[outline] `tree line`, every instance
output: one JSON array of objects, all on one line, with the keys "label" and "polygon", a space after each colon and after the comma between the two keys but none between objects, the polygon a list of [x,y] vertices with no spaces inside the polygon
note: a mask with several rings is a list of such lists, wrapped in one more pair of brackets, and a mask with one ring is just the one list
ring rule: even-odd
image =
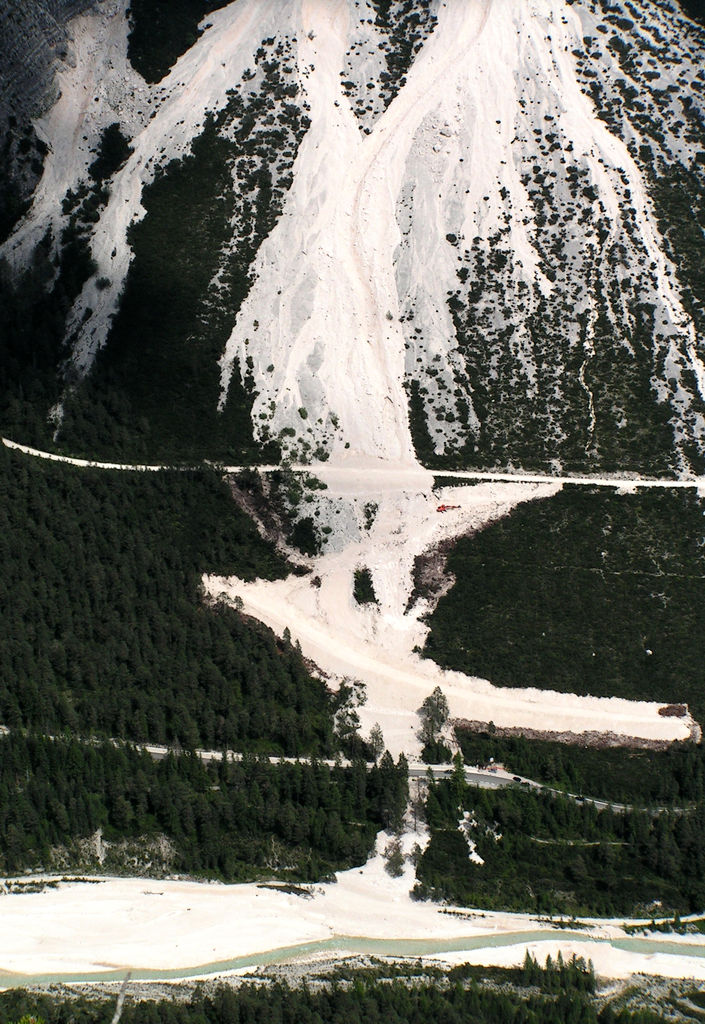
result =
[{"label": "tree line", "polygon": [[195,746],[264,750],[271,753],[329,755],[333,749],[331,696],[322,682],[312,677],[298,651],[228,606],[207,606],[200,591],[203,571],[272,579],[286,575],[288,566],[258,534],[252,521],[235,506],[226,484],[212,471],[140,473],[97,471],[33,460],[0,446],[0,606],[0,724],[50,733],[64,731]]},{"label": "tree line", "polygon": [[[379,1024],[427,1024],[432,1020],[448,1024],[584,1024],[661,1024],[666,1018],[647,1010],[614,1009],[609,1000],[600,1007],[592,995],[593,977],[579,960],[543,969],[524,966],[524,971],[460,967],[450,970],[448,978],[428,979],[432,966],[423,979],[389,978],[354,970],[347,981],[292,988],[284,982],[261,985],[246,983],[236,988],[221,984],[214,987],[198,986],[188,1000],[133,1001],[128,994],[121,1016],[122,1024]],[[58,996],[13,989],[0,995],[0,1024],[13,1024],[29,1014],[56,1024],[108,1024],[113,1018],[115,999]]]},{"label": "tree line", "polygon": [[456,734],[466,764],[488,764],[491,759],[506,766],[511,772],[564,789],[574,794],[583,794],[615,802],[662,806],[681,803],[687,804],[705,799],[705,746],[689,742],[677,742],[662,750],[638,749],[622,747],[600,748],[535,738],[528,739],[522,735],[503,736],[486,730],[479,732],[458,728]]},{"label": "tree line", "polygon": [[101,829],[106,841],[130,839],[139,842],[165,835],[174,851],[169,870],[235,881],[272,876],[312,882],[343,868],[366,862],[378,830],[399,826],[408,796],[407,765],[402,755],[396,765],[387,752],[369,771],[361,760],[348,767],[329,767],[319,762],[276,763],[248,754],[240,761],[226,760],[205,764],[193,753],[171,754],[159,762],[132,746],[10,733],[0,739],[0,871],[11,873],[50,866],[57,847],[63,848],[69,858],[77,856],[75,843]]},{"label": "tree line", "polygon": [[[651,915],[657,905],[659,914],[695,912],[705,909],[705,803],[683,813],[614,812],[610,807],[600,810],[590,803],[513,786],[499,790],[485,790],[466,785],[461,767],[450,780],[430,784],[425,808],[432,839],[418,862],[416,894],[419,898],[445,899],[458,904],[496,909],[582,916]],[[483,863],[470,861],[467,838],[458,828],[465,811],[471,818],[468,834]]]}]

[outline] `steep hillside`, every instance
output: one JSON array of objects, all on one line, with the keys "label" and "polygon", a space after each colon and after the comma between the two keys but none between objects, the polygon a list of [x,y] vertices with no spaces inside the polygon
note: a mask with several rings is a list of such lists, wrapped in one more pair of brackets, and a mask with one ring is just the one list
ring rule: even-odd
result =
[{"label": "steep hillside", "polygon": [[198,573],[215,564],[248,578],[284,576],[289,568],[232,501],[227,486],[212,472],[124,475],[30,462],[0,449],[0,551],[3,565],[0,598],[7,611],[0,627],[0,725],[57,735],[66,729],[80,736],[94,734],[140,740],[292,753],[331,751],[333,711],[323,682],[313,679],[297,653],[232,610],[203,604]]},{"label": "steep hillside", "polygon": [[560,495],[520,507],[513,515],[473,537],[462,538],[449,557],[447,571],[454,583],[432,614],[424,653],[444,666],[492,679],[496,684],[685,703],[700,723],[705,719],[699,630],[696,625],[705,607],[705,569],[702,546],[704,504],[692,494],[663,491],[634,495],[608,495],[582,488],[565,488]]},{"label": "steep hillside", "polygon": [[[59,101],[35,126],[49,150],[31,211],[3,248],[8,366],[1,388],[4,429],[47,443],[109,456],[272,458],[347,461],[353,456],[427,465],[679,475],[702,471],[705,448],[705,282],[701,259],[705,221],[705,30],[672,0],[539,0],[518,4],[502,0],[334,0],[208,2],[179,0],[163,33],[148,30],[167,22],[161,0],[104,3],[70,23],[71,50],[58,76]],[[62,300],[28,329],[27,308],[53,282]],[[121,160],[107,163],[99,180],[91,169],[112,141],[121,141]]]},{"label": "steep hillside", "polygon": [[0,242],[4,241],[28,207],[31,196],[41,176],[46,144],[38,138],[31,120],[56,100],[57,92],[54,77],[57,60],[66,59],[69,33],[68,21],[91,5],[92,0],[8,0],[0,10],[0,198]]},{"label": "steep hillside", "polygon": [[[610,977],[642,970],[701,977],[704,866],[702,778],[705,435],[705,26],[671,0],[13,0],[0,11],[0,596],[0,868],[7,871],[185,872],[259,884],[217,888],[180,880],[9,881],[4,888],[0,956],[10,984],[69,971],[103,975],[231,972],[264,959],[330,955],[471,955],[509,964],[544,940],[557,958],[545,975],[555,1006],[568,955],[593,956]],[[536,921],[535,913],[673,915],[693,910],[693,920],[651,921],[674,936],[634,939],[621,921]],[[486,767],[424,767],[461,745]],[[435,908],[410,897],[415,896],[471,901],[481,913]],[[565,794],[538,793],[539,781],[577,787]],[[533,1006],[540,978],[524,961]],[[596,795],[635,804],[602,809]]]}]

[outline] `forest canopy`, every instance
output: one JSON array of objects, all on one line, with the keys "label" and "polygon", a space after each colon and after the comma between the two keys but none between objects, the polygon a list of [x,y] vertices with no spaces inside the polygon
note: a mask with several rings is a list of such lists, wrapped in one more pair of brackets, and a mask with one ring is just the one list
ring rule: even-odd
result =
[{"label": "forest canopy", "polygon": [[[123,869],[126,841],[130,841],[131,871],[165,874],[173,871],[232,882],[275,877],[299,881],[316,881],[338,870],[365,863],[375,843],[376,832],[399,824],[407,799],[407,766],[403,756],[396,766],[388,753],[369,771],[361,760],[346,768],[313,762],[273,763],[249,754],[242,760],[204,763],[192,753],[172,754],[160,761],[131,746],[14,734],[0,738],[0,871],[13,873],[41,869]],[[107,859],[103,865],[90,859],[90,845],[80,843],[99,831]]]},{"label": "forest canopy", "polygon": [[298,651],[229,607],[206,605],[200,589],[203,571],[272,579],[284,576],[289,568],[235,504],[225,482],[213,471],[134,473],[82,469],[29,458],[0,447],[0,603],[5,610],[0,625],[0,724],[55,734],[62,731],[197,746],[291,754],[331,754],[333,747],[331,698],[323,682],[312,677]]},{"label": "forest canopy", "polygon": [[456,580],[429,618],[430,630],[423,653],[445,667],[485,678],[500,686],[534,687],[564,692],[688,704],[696,719],[705,719],[702,666],[705,661],[705,635],[700,625],[705,614],[705,548],[703,544],[703,501],[692,492],[659,490],[622,494],[568,485],[555,496],[519,505],[510,515],[457,542],[448,558],[447,570]]}]

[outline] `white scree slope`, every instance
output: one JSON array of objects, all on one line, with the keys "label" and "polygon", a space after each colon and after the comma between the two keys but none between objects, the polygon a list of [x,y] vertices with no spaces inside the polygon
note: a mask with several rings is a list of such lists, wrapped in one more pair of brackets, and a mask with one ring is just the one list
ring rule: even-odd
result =
[{"label": "white scree slope", "polygon": [[[609,731],[623,736],[665,740],[688,739],[693,719],[662,717],[657,703],[590,697],[536,690],[498,688],[487,681],[444,670],[414,652],[423,646],[428,631],[421,618],[431,608],[424,599],[412,603],[414,558],[441,542],[477,529],[509,513],[518,503],[556,494],[560,484],[482,484],[469,488],[445,488],[433,493],[427,473],[389,473],[369,465],[358,472],[322,467],[318,474],[328,484],[320,508],[335,529],[328,552],[311,560],[311,576],[291,576],[282,581],[246,583],[234,577],[203,576],[204,591],[213,599],[242,602],[242,611],[262,621],[281,636],[286,628],[307,656],[331,679],[333,685],[346,677],[364,682],[368,701],[358,710],[364,735],[376,721],[381,725],[387,748],[394,754],[420,755],[418,708],[438,684],[449,700],[451,716],[556,732]],[[353,595],[355,569],[369,568],[378,604],[357,605]],[[376,507],[373,524],[365,529],[363,506],[372,501]],[[436,511],[440,503],[462,506],[443,515]]]},{"label": "white scree slope", "polygon": [[[296,41],[295,73],[306,95],[312,124],[298,152],[283,215],[251,265],[252,288],[241,308],[224,312],[234,325],[220,362],[223,398],[235,363],[254,385],[253,424],[257,435],[278,436],[291,457],[366,455],[407,465],[413,462],[407,389],[419,389],[431,445],[438,453],[478,442],[483,429],[501,442],[513,414],[528,432],[516,451],[491,449],[481,454],[485,465],[522,463],[538,433],[545,466],[558,472],[566,457],[560,450],[571,434],[590,459],[597,435],[621,432],[620,394],[600,402],[595,355],[607,344],[607,357],[642,365],[646,390],[668,407],[675,445],[669,464],[644,468],[688,470],[689,451],[705,444],[703,345],[681,300],[676,270],[668,259],[634,151],[644,139],[630,110],[620,128],[606,123],[590,94],[591,83],[614,93],[626,74],[610,47],[611,17],[591,0],[474,0],[429,0],[434,13],[396,97],[380,115],[383,64],[373,10],[362,0],[240,0],[209,16],[202,35],[158,85],[147,86],[126,59],[127,0],[113,0],[72,23],[74,61],[60,72],[61,99],[37,127],[51,148],[33,208],[1,253],[19,267],[50,224],[57,238],[63,223],[60,199],[84,177],[103,128],[118,119],[135,152],[110,181],[111,196],[92,231],[90,245],[97,269],[85,284],[67,321],[75,369],[83,375],[108,337],[131,261],[127,227],[144,216],[141,194],[159,167],[187,153],[208,112],[222,110],[267,34]],[[635,87],[659,74],[663,92],[697,76],[678,16],[672,8],[647,2],[639,19],[627,0],[620,0],[613,10],[638,20],[628,40],[644,64]],[[658,72],[647,71],[639,50],[652,22],[674,46],[674,68],[659,54]],[[659,158],[688,165],[695,143],[684,143],[672,102]],[[631,337],[646,307],[654,312],[646,346],[637,352]],[[370,75],[371,114],[356,118],[364,75]],[[607,31],[599,58],[586,55],[586,36],[600,37]],[[597,338],[600,316],[611,324],[609,342]],[[345,74],[356,77],[356,96],[346,94]]]},{"label": "white scree slope", "polygon": [[[335,459],[345,452],[405,461],[411,457],[405,385],[415,379],[423,387],[429,427],[437,451],[460,442],[479,426],[463,356],[458,350],[448,297],[458,291],[459,249],[472,243],[489,257],[498,243],[510,266],[506,282],[494,282],[488,319],[496,332],[513,323],[516,335],[510,346],[529,394],[541,387],[526,321],[544,301],[556,308],[565,303],[567,348],[577,352],[588,448],[594,432],[595,405],[585,372],[594,350],[592,331],[602,298],[596,280],[623,282],[628,273],[610,265],[605,253],[619,239],[637,279],[636,296],[655,305],[654,364],[660,351],[674,385],[673,409],[689,426],[680,430],[701,439],[705,424],[697,407],[702,370],[692,322],[682,306],[673,268],[666,256],[640,172],[624,142],[609,131],[578,81],[573,53],[583,42],[579,11],[561,0],[463,2],[451,0],[439,6],[438,23],[411,66],[404,87],[367,135],[361,134],[340,84],[339,70],[350,34],[359,34],[356,19],[370,12],[358,5],[305,0],[298,63],[305,70],[312,125],[296,160],[294,182],[282,219],[262,247],[253,267],[254,285],[239,313],[221,363],[224,395],[236,355],[241,367],[251,360],[257,395],[252,415],[256,430],[264,423],[273,435],[294,431],[296,439],[282,441],[293,455],[329,451]],[[557,160],[551,187],[563,206],[567,261],[556,271],[546,253],[553,237],[527,187],[527,166],[539,159],[545,169],[553,164],[539,156],[535,138],[547,121],[595,195],[596,225],[586,224]],[[620,338],[621,324],[634,322],[630,306],[607,297],[605,309]],[[554,441],[562,438],[559,401],[551,428]],[[495,357],[489,349],[482,372],[496,377]],[[587,335],[581,340],[575,313],[587,317]],[[694,382],[689,393],[685,368]]]},{"label": "white scree slope", "polygon": [[468,60],[468,50],[486,26],[489,4],[445,5],[439,23],[412,66],[405,86],[367,136],[363,136],[342,92],[339,73],[350,32],[348,5],[308,0],[303,5],[304,32],[300,44],[300,65],[310,68],[308,83],[312,126],[299,151],[292,190],[282,219],[260,251],[254,270],[256,282],[242,308],[223,357],[223,394],[226,390],[235,355],[243,366],[252,358],[258,396],[252,411],[255,424],[264,413],[274,434],[301,421],[300,409],[305,411],[304,439],[314,448],[332,448],[333,456],[347,453],[411,463],[414,459],[404,386],[405,342],[400,322],[393,258],[400,240],[394,205],[402,187],[408,155],[420,124],[438,105],[452,75]]}]

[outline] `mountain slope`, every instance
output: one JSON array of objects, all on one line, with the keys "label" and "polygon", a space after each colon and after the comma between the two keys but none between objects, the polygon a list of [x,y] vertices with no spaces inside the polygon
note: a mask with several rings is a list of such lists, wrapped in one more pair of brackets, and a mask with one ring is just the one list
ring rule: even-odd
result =
[{"label": "mountain slope", "polygon": [[[289,5],[241,0],[205,16],[197,39],[159,82],[149,86],[127,62],[128,17],[124,2],[72,21],[77,67],[60,73],[62,98],[36,128],[51,147],[33,208],[2,250],[19,275],[49,229],[51,251],[60,250],[68,222],[90,255],[63,325],[55,365],[65,389],[54,414],[59,444],[102,454],[257,457],[258,446],[274,443],[296,460],[367,458],[434,465],[679,475],[702,470],[705,441],[704,283],[701,257],[705,215],[705,31],[669,0],[585,0],[370,2],[307,0]],[[116,121],[133,151],[98,189],[87,172],[107,128]],[[79,217],[64,203],[67,188],[80,196]]]}]

